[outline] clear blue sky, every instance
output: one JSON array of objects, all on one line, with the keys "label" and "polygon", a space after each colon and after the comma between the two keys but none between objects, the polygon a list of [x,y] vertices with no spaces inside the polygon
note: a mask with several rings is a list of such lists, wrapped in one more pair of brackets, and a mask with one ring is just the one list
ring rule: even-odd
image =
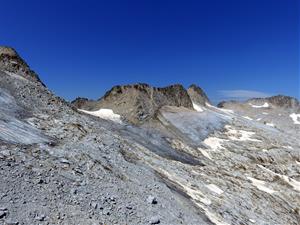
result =
[{"label": "clear blue sky", "polygon": [[183,1],[147,0],[128,1],[106,0],[64,1],[60,0],[42,1],[38,0],[1,1],[0,26],[0,44],[14,47],[40,76],[47,86],[57,94],[70,100],[78,96],[98,98],[114,85],[141,82],[145,82],[157,86],[163,86],[173,83],[182,83],[185,87],[194,82],[202,87],[214,102],[230,97],[253,96],[268,94],[284,94],[299,97],[299,0],[213,0]]}]

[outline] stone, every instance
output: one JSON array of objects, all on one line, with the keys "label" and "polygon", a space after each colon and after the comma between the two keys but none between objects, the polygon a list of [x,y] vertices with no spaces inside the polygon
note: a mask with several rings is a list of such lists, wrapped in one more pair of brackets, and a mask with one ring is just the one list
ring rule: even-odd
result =
[{"label": "stone", "polygon": [[35,220],[40,221],[44,221],[46,218],[47,217],[43,214],[40,215],[35,217]]},{"label": "stone", "polygon": [[0,211],[0,219],[6,216],[6,212],[1,210]]},{"label": "stone", "polygon": [[20,223],[16,220],[12,219],[8,219],[6,220],[5,221],[5,225],[17,225]]},{"label": "stone", "polygon": [[157,204],[157,199],[153,196],[149,195],[151,196],[148,196],[147,201],[149,204]]},{"label": "stone", "polygon": [[92,202],[91,205],[92,208],[97,209],[98,205],[96,202]]},{"label": "stone", "polygon": [[151,223],[149,224],[160,224],[160,220],[158,216],[155,216],[151,218],[149,222]]}]

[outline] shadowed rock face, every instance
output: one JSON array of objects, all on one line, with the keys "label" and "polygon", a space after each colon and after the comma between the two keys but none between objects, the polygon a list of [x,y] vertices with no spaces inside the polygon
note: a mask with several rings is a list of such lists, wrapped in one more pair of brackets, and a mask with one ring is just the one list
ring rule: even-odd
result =
[{"label": "shadowed rock face", "polygon": [[8,47],[0,46],[0,69],[3,71],[7,71],[16,74],[20,75],[25,78],[31,81],[38,82],[45,86],[35,72],[31,70],[24,60],[23,60],[13,48]]},{"label": "shadowed rock face", "polygon": [[200,105],[205,105],[206,101],[208,103],[210,103],[210,102],[207,96],[203,90],[198,86],[194,84],[192,84],[188,89],[187,91],[193,103]]},{"label": "shadowed rock face", "polygon": [[94,111],[103,108],[108,108],[113,110],[114,112],[123,116],[129,121],[135,124],[137,124],[154,117],[157,110],[163,106],[167,105],[171,106],[184,107],[192,109],[192,103],[190,98],[187,92],[182,85],[177,84],[162,88],[153,87],[147,84],[143,84],[138,84],[120,86],[116,86],[106,93],[103,97],[96,101],[89,101],[85,99],[79,98],[73,101],[72,104],[78,108]]}]

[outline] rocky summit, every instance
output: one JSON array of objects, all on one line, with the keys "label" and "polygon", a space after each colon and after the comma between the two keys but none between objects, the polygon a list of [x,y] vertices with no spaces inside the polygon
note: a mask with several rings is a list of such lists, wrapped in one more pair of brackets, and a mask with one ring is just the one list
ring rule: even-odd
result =
[{"label": "rocky summit", "polygon": [[152,119],[155,115],[158,109],[166,105],[180,107],[185,107],[191,109],[193,108],[192,102],[187,91],[186,91],[182,85],[177,84],[166,87],[161,88],[153,87],[147,84],[142,84],[141,83],[137,84],[120,86],[115,86],[110,90],[101,98],[97,101],[91,101],[86,99],[80,98],[75,99],[72,103],[75,107],[82,109],[93,111],[97,110],[101,108],[110,108],[115,112],[121,115],[129,121],[135,124],[138,124],[146,120]]},{"label": "rocky summit", "polygon": [[198,86],[194,84],[192,84],[187,90],[188,93],[191,99],[191,100],[194,104],[199,105],[205,106],[206,103],[210,103],[210,101],[207,96],[205,92]]},{"label": "rocky summit", "polygon": [[7,71],[5,72],[10,72],[13,74],[17,74],[32,81],[40,82],[40,83],[44,85],[41,81],[36,73],[30,69],[28,65],[26,63],[18,54],[13,48],[8,47],[0,46],[0,67],[1,69]]},{"label": "rocky summit", "polygon": [[0,47],[0,224],[80,224],[84,225],[105,224],[148,224],[227,225],[231,224],[300,225],[300,113],[298,100],[290,97],[278,96],[262,99],[251,99],[245,102],[224,102],[218,107],[211,105],[208,98],[202,89],[194,85],[187,89],[180,85],[158,88],[145,84],[137,84],[114,87],[98,100],[79,98],[70,103],[56,96],[42,83],[38,77],[12,48]]}]

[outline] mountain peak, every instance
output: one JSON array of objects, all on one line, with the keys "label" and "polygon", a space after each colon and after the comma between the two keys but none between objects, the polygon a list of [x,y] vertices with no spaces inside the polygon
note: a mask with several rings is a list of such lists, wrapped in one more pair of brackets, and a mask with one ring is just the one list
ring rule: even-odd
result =
[{"label": "mountain peak", "polygon": [[36,73],[32,70],[30,68],[26,62],[20,56],[15,49],[10,47],[4,46],[0,46],[0,69],[4,71],[10,72],[21,76],[31,81],[40,83],[44,86],[45,86],[40,79]]},{"label": "mountain peak", "polygon": [[188,93],[191,99],[194,104],[203,105],[205,105],[205,103],[209,103],[210,102],[207,96],[203,90],[198,86],[194,84],[192,84],[187,90]]},{"label": "mountain peak", "polygon": [[175,84],[164,87],[153,87],[144,83],[136,83],[138,84],[118,85],[113,87],[105,93],[105,95],[96,101],[92,101],[82,98],[78,98],[72,102],[72,105],[78,108],[89,110],[97,110],[103,108],[108,108],[125,117],[129,121],[135,124],[141,123],[154,117],[157,111],[163,106],[172,106],[183,107],[191,109],[193,108],[191,100],[185,88],[180,84]]},{"label": "mountain peak", "polygon": [[14,57],[18,56],[18,55],[15,49],[10,47],[4,46],[0,46],[0,57],[4,55]]}]

